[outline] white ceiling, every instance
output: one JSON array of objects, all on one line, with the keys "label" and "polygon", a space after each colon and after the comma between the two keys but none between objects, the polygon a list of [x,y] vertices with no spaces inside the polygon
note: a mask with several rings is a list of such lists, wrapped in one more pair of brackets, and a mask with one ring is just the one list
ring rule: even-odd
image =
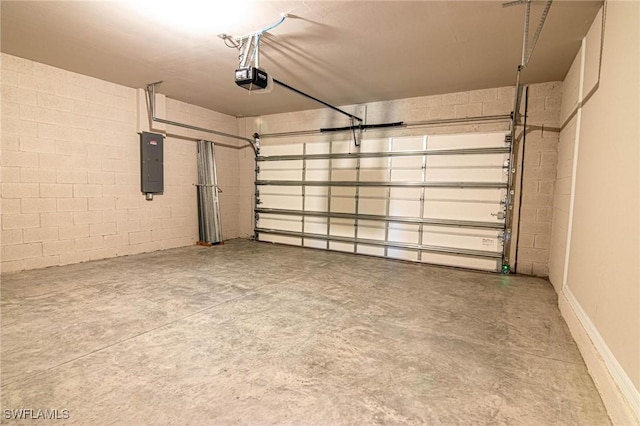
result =
[{"label": "white ceiling", "polygon": [[[238,64],[238,50],[227,48],[217,34],[224,33],[239,35],[262,29],[276,22],[284,11],[293,15],[264,37],[261,46],[261,67],[278,79],[335,105],[343,105],[503,86],[515,84],[515,75],[521,52],[524,6],[504,8],[499,1],[227,1],[243,7],[239,21],[233,24],[230,18],[216,19],[217,13],[201,11],[193,18],[210,18],[211,26],[179,28],[176,11],[173,19],[163,20],[150,10],[143,12],[132,7],[131,2],[75,1],[1,1],[1,50],[7,53],[136,88],[164,79],[159,91],[170,97],[232,115],[256,115],[316,108],[318,104],[279,87],[269,94],[253,95],[234,84],[234,71]],[[557,1],[553,4],[535,52],[523,77],[529,83],[562,80],[602,2]],[[181,0],[181,13],[208,3],[221,5],[225,2]],[[533,1],[531,22],[533,33],[544,5],[543,1]]]}]

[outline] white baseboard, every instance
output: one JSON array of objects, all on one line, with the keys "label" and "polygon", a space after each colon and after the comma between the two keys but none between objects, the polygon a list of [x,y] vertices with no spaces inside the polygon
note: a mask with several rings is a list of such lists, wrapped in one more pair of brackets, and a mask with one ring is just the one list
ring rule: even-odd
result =
[{"label": "white baseboard", "polygon": [[569,289],[565,287],[559,296],[559,308],[582,355],[590,373],[600,394],[611,419],[615,425],[640,425],[640,394],[607,345],[590,319]]}]

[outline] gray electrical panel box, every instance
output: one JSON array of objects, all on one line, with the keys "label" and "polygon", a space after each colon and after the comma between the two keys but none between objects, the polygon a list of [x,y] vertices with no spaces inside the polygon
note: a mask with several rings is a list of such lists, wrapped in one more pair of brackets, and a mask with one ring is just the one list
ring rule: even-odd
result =
[{"label": "gray electrical panel box", "polygon": [[162,193],[164,181],[163,176],[163,147],[164,135],[146,132],[142,132],[140,141],[141,175],[141,191],[146,194],[155,193]]}]

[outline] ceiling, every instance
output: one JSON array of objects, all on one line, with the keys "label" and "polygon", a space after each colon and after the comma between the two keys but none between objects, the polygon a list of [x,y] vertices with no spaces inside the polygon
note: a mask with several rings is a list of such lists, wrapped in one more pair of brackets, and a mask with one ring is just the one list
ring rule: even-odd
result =
[{"label": "ceiling", "polygon": [[[223,16],[221,11],[196,9],[210,3],[219,7],[225,2],[181,0],[168,18],[159,17],[157,6],[168,0],[115,2],[93,1],[2,1],[1,5],[1,50],[6,53],[135,88],[145,87],[147,83],[164,80],[158,90],[169,97],[235,116],[250,116],[317,108],[314,102],[278,86],[269,94],[250,93],[234,84],[234,71],[238,64],[238,51],[227,47],[217,35],[224,32],[236,36],[263,29],[278,21],[281,13],[290,13],[285,21],[263,37],[260,50],[261,65],[271,76],[334,105],[344,105],[512,85],[521,54],[524,5],[503,8],[500,1],[227,1],[236,7],[236,18]],[[562,80],[602,2],[557,1],[553,3],[535,51],[522,78],[529,83]],[[533,1],[530,33],[535,30],[544,5],[543,1]]]}]

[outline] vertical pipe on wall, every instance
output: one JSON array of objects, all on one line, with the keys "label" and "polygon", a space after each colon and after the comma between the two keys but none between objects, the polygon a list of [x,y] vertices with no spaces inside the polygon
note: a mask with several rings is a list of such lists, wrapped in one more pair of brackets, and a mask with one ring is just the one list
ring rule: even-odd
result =
[{"label": "vertical pipe on wall", "polygon": [[211,160],[212,186],[211,194],[213,198],[211,206],[213,210],[212,214],[214,226],[212,239],[217,242],[222,241],[220,207],[219,198],[219,194],[221,191],[218,185],[217,176],[217,168],[215,158],[215,144],[210,143]]},{"label": "vertical pipe on wall", "polygon": [[[522,187],[524,175],[524,164],[526,145],[527,116],[528,109],[529,87],[527,85],[525,92],[525,106],[523,124],[522,143],[522,148],[521,161],[519,161],[520,171],[519,193],[519,197],[518,203],[519,209],[522,205],[522,201],[523,195]],[[518,218],[518,223],[516,236],[515,243],[515,251],[512,262],[513,268],[512,268],[514,273],[517,273],[517,263],[519,239],[521,219],[521,215],[519,210]]]},{"label": "vertical pipe on wall", "polygon": [[258,224],[259,216],[256,210],[260,203],[260,195],[257,182],[258,182],[258,175],[260,170],[258,164],[257,158],[260,153],[260,137],[258,133],[253,133],[253,142],[251,143],[254,153],[254,197],[253,201],[254,221],[254,234],[253,238],[256,242],[258,239],[258,234],[256,230],[258,228]]},{"label": "vertical pipe on wall", "polygon": [[578,92],[578,107],[576,115],[576,127],[574,143],[571,180],[571,185],[569,205],[566,245],[562,284],[563,292],[567,288],[568,268],[570,257],[572,231],[574,214],[575,192],[577,173],[581,122],[582,110],[582,105],[584,94],[584,81],[585,67],[586,45],[586,38],[582,38],[582,42],[580,55],[580,72]]}]

